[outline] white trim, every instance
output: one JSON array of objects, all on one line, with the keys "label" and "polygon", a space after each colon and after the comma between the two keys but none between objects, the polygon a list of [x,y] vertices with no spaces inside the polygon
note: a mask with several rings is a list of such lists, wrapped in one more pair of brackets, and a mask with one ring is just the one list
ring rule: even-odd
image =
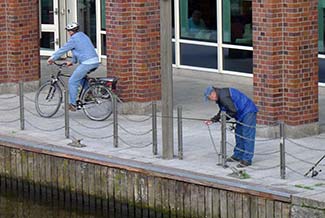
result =
[{"label": "white trim", "polygon": [[175,46],[175,60],[176,66],[179,66],[180,64],[180,21],[179,16],[180,18],[179,9],[179,2],[178,0],[174,0],[174,28],[175,40],[174,38]]},{"label": "white trim", "polygon": [[[59,14],[56,14],[54,13],[54,41],[56,42],[58,40],[59,43]],[[58,12],[59,10],[58,0],[53,0],[53,4],[54,8],[53,9],[55,13],[55,10],[56,8]],[[55,43],[54,46],[54,50],[53,52],[58,49],[59,49],[59,44]]]},{"label": "white trim", "polygon": [[[179,42],[185,44],[201,45],[205,46],[218,47],[218,43],[211,42],[197,41],[192,40],[180,39]],[[242,50],[253,51],[253,47],[247,46],[234,45],[226,44],[222,44],[222,48],[226,48]],[[174,42],[177,40],[171,40]],[[324,57],[325,59],[325,54]]]},{"label": "white trim", "polygon": [[182,69],[196,70],[200,71],[209,72],[217,73],[218,71],[217,69],[207,68],[200,67],[196,67],[185,65],[181,65],[177,67],[174,63],[173,66],[174,67]]},{"label": "white trim", "polygon": [[319,82],[318,85],[318,86],[323,87],[325,87],[325,83],[323,83]]},{"label": "white trim", "polygon": [[177,67],[174,63],[173,66],[173,67],[181,69],[198,70],[196,71],[210,72],[222,74],[233,75],[248,77],[252,78],[254,74],[242,72],[230,71],[225,71],[221,72],[217,69],[210,68],[198,67],[191,66],[185,65],[181,65]]},{"label": "white trim", "polygon": [[51,56],[52,55],[54,51],[50,50],[46,50],[42,49],[41,51],[40,49],[40,55],[43,56]]},{"label": "white trim", "polygon": [[231,71],[223,70],[225,71],[221,72],[221,74],[234,75],[247,77],[251,77],[252,79],[253,75],[252,73],[241,72]]},{"label": "white trim", "polygon": [[223,43],[222,28],[222,0],[218,0],[220,1],[217,1],[216,9],[217,13],[217,41],[219,46],[217,48],[217,68],[218,68],[220,73],[224,72],[223,71],[223,46],[222,41]]},{"label": "white trim", "polygon": [[101,44],[101,4],[100,0],[96,0],[95,2],[96,18],[96,39],[97,52],[100,57],[102,53]]},{"label": "white trim", "polygon": [[[171,65],[175,68],[180,69],[184,69],[200,71],[205,72],[212,73],[216,73],[228,75],[240,76],[243,77],[252,78],[253,76],[253,74],[240,72],[228,71],[219,72],[218,70],[209,68],[196,67],[184,65],[176,66],[175,64]],[[323,83],[319,82],[318,85],[320,87],[325,87],[325,83]]]},{"label": "white trim", "polygon": [[55,28],[53,24],[42,24],[41,27],[41,31],[44,32],[54,32],[55,30]]},{"label": "white trim", "polygon": [[[52,50],[40,49],[40,55],[43,56],[51,56],[55,50],[57,50],[59,47],[60,46],[55,43],[59,38],[59,18],[58,14],[55,13],[55,11],[59,11],[58,4],[58,0],[53,0],[53,9],[52,7],[53,13],[53,24],[41,24],[41,33],[39,34],[42,34],[42,32],[52,32],[54,35],[54,50]],[[39,14],[40,17],[43,15]],[[40,19],[41,21],[41,18]]]},{"label": "white trim", "polygon": [[325,59],[325,54],[318,54],[318,58]]},{"label": "white trim", "polygon": [[247,46],[236,45],[226,44],[222,44],[223,49],[224,48],[237,49],[242,50],[253,51],[253,47]]},{"label": "white trim", "polygon": [[180,43],[188,44],[199,45],[210,46],[214,47],[218,47],[218,43],[212,42],[196,41],[194,40],[180,39],[179,40]]}]

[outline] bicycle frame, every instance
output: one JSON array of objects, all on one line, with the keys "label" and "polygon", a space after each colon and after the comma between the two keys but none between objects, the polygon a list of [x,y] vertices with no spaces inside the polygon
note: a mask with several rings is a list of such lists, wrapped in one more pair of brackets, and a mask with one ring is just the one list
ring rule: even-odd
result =
[{"label": "bicycle frame", "polygon": [[[68,77],[72,76],[70,74],[66,74],[62,73],[62,67],[67,65],[65,64],[60,64],[54,63],[55,65],[59,67],[58,71],[55,76],[53,73],[51,76],[51,83],[52,85],[58,83],[63,90],[66,91],[67,89],[64,80],[63,81],[62,77]],[[81,89],[78,95],[77,101],[78,100],[81,98],[82,94],[83,93],[85,89],[84,90],[85,85],[85,81],[89,79],[86,76],[83,81],[84,81],[81,87]]]},{"label": "bicycle frame", "polygon": [[[116,96],[118,99],[120,101],[115,92],[118,79],[117,77],[107,77],[95,78],[86,76],[81,80],[81,86],[78,93],[76,105],[78,110],[82,109],[85,115],[89,118],[93,120],[99,121],[107,119],[112,113],[111,104],[113,96]],[[54,63],[58,68],[56,73],[52,73],[50,79],[40,87],[35,97],[36,107],[37,112],[43,117],[51,117],[56,114],[62,102],[63,96],[61,91],[67,91],[68,87],[66,84],[66,79],[63,79],[63,77],[69,77],[72,75],[62,73],[62,68],[68,65],[66,63],[60,64]],[[92,69],[89,73],[93,71],[97,69]],[[54,99],[53,103],[51,104],[52,99]],[[43,97],[39,97],[43,95]],[[88,88],[87,83],[89,86]]]}]

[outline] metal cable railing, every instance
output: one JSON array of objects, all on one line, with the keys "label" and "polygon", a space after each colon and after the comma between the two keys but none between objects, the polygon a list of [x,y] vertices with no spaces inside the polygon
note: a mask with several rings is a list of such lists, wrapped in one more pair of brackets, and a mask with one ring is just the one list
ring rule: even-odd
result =
[{"label": "metal cable railing", "polygon": [[[157,111],[153,109],[152,115],[148,116],[144,116],[144,119],[136,119],[122,114],[118,114],[117,107],[113,113],[113,121],[103,125],[93,125],[88,123],[84,123],[74,117],[66,117],[67,110],[59,117],[51,117],[54,118],[59,118],[63,115],[65,116],[64,125],[48,128],[42,127],[34,122],[30,116],[25,117],[21,110],[26,111],[31,115],[43,119],[31,109],[23,105],[7,108],[1,107],[0,110],[5,112],[20,109],[20,118],[2,121],[0,123],[9,123],[18,121],[25,122],[31,127],[40,131],[50,132],[65,129],[67,138],[69,138],[69,131],[86,138],[97,140],[105,140],[113,137],[113,146],[118,148],[118,141],[131,148],[144,148],[153,145],[153,153],[157,155],[157,117],[163,118],[176,119],[178,120],[179,155],[183,155],[182,146],[182,125],[181,121],[184,120],[199,121],[201,122],[205,120],[200,118],[194,118],[182,117],[181,114],[176,117],[157,116]],[[289,143],[312,152],[324,152],[325,149],[312,147],[288,138],[282,133],[279,138],[263,139],[253,139],[239,134],[235,132],[227,125],[226,120],[225,123],[221,125],[221,138],[226,137],[221,140],[220,150],[214,139],[210,128],[208,125],[208,132],[211,143],[218,157],[223,159],[224,163],[220,165],[224,166],[227,156],[227,147],[252,155],[271,156],[279,154],[280,158],[280,163],[273,166],[262,166],[258,167],[252,166],[248,168],[255,170],[271,170],[279,167],[283,170],[291,168],[285,165],[285,157],[289,157],[289,160],[295,160],[307,165],[315,165],[310,161],[306,160],[288,151],[283,150],[285,143]],[[275,140],[279,140],[280,148],[270,151],[249,152],[237,147],[233,142],[227,141],[227,135],[229,134],[248,141],[253,141],[258,144],[261,142],[270,142]],[[128,136],[144,137],[151,133],[152,135],[152,139],[150,139],[150,143],[136,144],[135,141],[145,142],[147,138],[139,140],[132,139],[132,143],[127,139],[123,137]],[[142,128],[149,125],[138,124],[152,120],[152,128],[141,132],[139,128],[132,128],[132,121]],[[97,136],[94,134],[94,130],[98,130],[101,129],[114,132],[112,134],[108,134]],[[70,126],[71,122],[77,124],[79,128],[81,127],[86,129],[86,131],[75,128]],[[236,124],[256,129],[258,128],[236,121]],[[30,102],[35,103],[32,98],[21,95]],[[123,124],[118,123],[118,116],[125,121]],[[18,96],[10,96],[3,99],[12,99]],[[118,134],[119,130],[123,130],[123,134]],[[317,166],[325,166],[325,165],[321,163]],[[57,122],[62,122],[62,119],[58,119]],[[285,170],[283,175],[281,173],[281,178],[285,174]],[[277,125],[275,125],[281,127],[281,124]]]},{"label": "metal cable railing", "polygon": [[65,126],[62,126],[54,128],[48,129],[37,126],[27,120],[25,120],[25,122],[35,129],[42,131],[48,132],[52,132],[60,130],[65,128]]},{"label": "metal cable railing", "polygon": [[151,117],[153,116],[148,116],[145,118],[141,120],[138,120],[130,118],[127,116],[121,114],[120,117],[121,117],[127,120],[127,121],[139,123],[145,122],[153,118]]},{"label": "metal cable railing", "polygon": [[8,120],[0,120],[0,123],[3,124],[7,124],[16,122],[20,120],[20,118],[16,118],[18,119]]},{"label": "metal cable railing", "polygon": [[325,152],[325,149],[311,148],[307,146],[296,142],[289,138],[286,138],[286,141],[288,141],[295,145],[299,147],[304,148],[308,150],[315,151],[320,151]]},{"label": "metal cable railing", "polygon": [[100,140],[105,139],[112,138],[113,136],[113,134],[104,136],[97,136],[87,135],[83,133],[82,133],[79,131],[71,127],[70,126],[70,130],[71,130],[75,133],[81,136],[91,139],[102,139]]},{"label": "metal cable railing", "polygon": [[151,129],[145,132],[141,133],[137,132],[133,132],[128,130],[120,124],[118,124],[119,129],[120,128],[127,133],[134,136],[141,136],[146,135],[152,132],[153,130]]},{"label": "metal cable railing", "polygon": [[237,150],[243,153],[254,155],[258,155],[265,156],[272,155],[280,153],[280,150],[278,150],[267,152],[249,152],[240,148],[239,148],[232,144],[228,142],[225,142],[229,145],[235,149],[233,150]]},{"label": "metal cable railing", "polygon": [[152,145],[152,142],[148,143],[149,144],[139,145],[131,144],[127,142],[120,137],[118,137],[120,141],[124,142],[122,143],[129,147],[136,148],[144,148],[149,146]]},{"label": "metal cable railing", "polygon": [[88,129],[96,130],[100,129],[104,129],[109,127],[113,125],[113,122],[111,122],[107,124],[100,126],[93,126],[87,125],[73,118],[71,118],[69,119],[75,122],[79,125]]},{"label": "metal cable railing", "polygon": [[1,101],[2,100],[6,100],[15,98],[19,97],[16,95],[12,95],[14,96],[0,96]]},{"label": "metal cable railing", "polygon": [[5,111],[6,112],[19,109],[21,107],[19,106],[15,106],[17,107],[7,108],[0,108],[0,111]]}]

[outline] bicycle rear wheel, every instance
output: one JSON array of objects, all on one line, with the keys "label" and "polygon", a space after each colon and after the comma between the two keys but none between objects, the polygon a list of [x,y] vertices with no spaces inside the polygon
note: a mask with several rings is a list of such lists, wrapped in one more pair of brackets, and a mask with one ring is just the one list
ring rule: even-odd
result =
[{"label": "bicycle rear wheel", "polygon": [[56,84],[52,84],[51,81],[47,81],[49,82],[44,83],[38,90],[35,97],[35,106],[37,111],[40,116],[45,117],[51,117],[57,113],[62,102],[62,91],[59,85],[55,83]]},{"label": "bicycle rear wheel", "polygon": [[102,85],[96,85],[98,84],[90,86],[87,90],[86,90],[82,96],[83,108],[83,110],[85,114],[89,119],[97,121],[102,121],[108,118],[112,113],[112,94],[110,90],[106,87]]}]

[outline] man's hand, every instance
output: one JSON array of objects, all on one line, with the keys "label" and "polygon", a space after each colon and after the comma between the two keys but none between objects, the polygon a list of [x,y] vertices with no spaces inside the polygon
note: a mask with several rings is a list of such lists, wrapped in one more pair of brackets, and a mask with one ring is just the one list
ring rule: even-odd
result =
[{"label": "man's hand", "polygon": [[207,125],[211,125],[213,122],[210,120],[206,120],[203,122]]},{"label": "man's hand", "polygon": [[74,64],[72,62],[68,61],[66,62],[67,66],[72,66]]},{"label": "man's hand", "polygon": [[210,120],[213,122],[219,122],[220,120],[220,113],[218,113],[218,114],[211,118]]},{"label": "man's hand", "polygon": [[54,62],[51,58],[51,56],[47,61],[48,64],[50,65],[54,63]]}]

